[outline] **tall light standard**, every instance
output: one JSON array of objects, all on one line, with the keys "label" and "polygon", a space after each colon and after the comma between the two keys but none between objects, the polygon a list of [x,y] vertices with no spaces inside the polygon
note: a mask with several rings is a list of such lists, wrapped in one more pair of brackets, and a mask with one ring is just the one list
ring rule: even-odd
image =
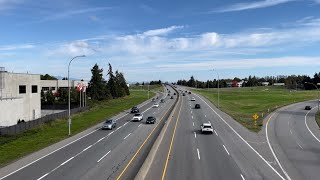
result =
[{"label": "tall light standard", "polygon": [[219,85],[219,74],[216,70],[213,69],[209,71],[213,71],[217,73],[218,79],[218,108],[220,108],[220,97],[219,88],[220,90]]},{"label": "tall light standard", "polygon": [[314,84],[313,83],[305,82],[305,84],[310,84],[314,86],[315,87],[316,87],[318,96],[318,114],[319,112],[319,105],[320,101],[319,92],[319,88],[317,86],[318,85],[320,85],[318,82],[317,85]]},{"label": "tall light standard", "polygon": [[70,75],[69,77],[70,71],[70,65],[73,60],[80,57],[87,57],[84,55],[80,55],[82,56],[76,56],[71,59],[68,66],[68,122],[69,136],[71,135],[71,121],[70,106],[70,93],[71,95],[70,90]]}]

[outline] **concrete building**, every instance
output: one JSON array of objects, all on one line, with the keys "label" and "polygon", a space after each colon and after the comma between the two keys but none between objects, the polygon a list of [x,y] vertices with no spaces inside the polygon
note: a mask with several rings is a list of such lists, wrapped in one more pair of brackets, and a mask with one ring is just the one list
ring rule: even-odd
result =
[{"label": "concrete building", "polygon": [[[68,88],[68,80],[40,80],[40,75],[36,74],[32,74],[14,73],[6,72],[5,69],[0,67],[0,127],[11,126],[16,124],[20,120],[28,121],[36,119],[41,117],[41,92],[42,88],[46,93],[50,88],[54,94],[60,88]],[[89,84],[85,81],[70,81],[70,87],[77,87],[78,84],[81,83],[85,86]]]},{"label": "concrete building", "polygon": [[4,68],[0,68],[0,126],[9,126],[17,124],[18,120],[29,121],[41,117],[41,112],[40,89],[40,75],[35,74],[31,74],[13,73],[6,72]]}]

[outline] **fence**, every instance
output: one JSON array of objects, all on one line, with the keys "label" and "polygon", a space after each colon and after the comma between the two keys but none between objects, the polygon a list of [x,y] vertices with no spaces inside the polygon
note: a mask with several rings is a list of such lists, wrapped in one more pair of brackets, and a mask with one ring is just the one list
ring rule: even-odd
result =
[{"label": "fence", "polygon": [[[34,128],[44,123],[45,123],[58,119],[60,119],[68,117],[68,111],[63,111],[63,112],[52,114],[30,121],[20,123],[15,125],[2,128],[0,128],[0,136],[9,135],[13,135],[22,132],[22,131]],[[76,114],[74,113],[82,112],[90,108],[87,107],[83,107],[79,108],[71,109],[71,114]]]}]

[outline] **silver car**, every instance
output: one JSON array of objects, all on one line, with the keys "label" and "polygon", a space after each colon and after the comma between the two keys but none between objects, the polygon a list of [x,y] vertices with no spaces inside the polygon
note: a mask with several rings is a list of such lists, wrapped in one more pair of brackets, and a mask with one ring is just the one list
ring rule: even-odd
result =
[{"label": "silver car", "polygon": [[102,128],[103,129],[110,129],[110,130],[116,127],[116,121],[114,120],[106,120],[103,125]]}]

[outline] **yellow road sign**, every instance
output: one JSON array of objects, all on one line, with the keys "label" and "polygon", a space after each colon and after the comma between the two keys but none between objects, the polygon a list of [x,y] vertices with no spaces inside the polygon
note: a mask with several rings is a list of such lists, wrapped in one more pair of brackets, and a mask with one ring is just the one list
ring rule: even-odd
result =
[{"label": "yellow road sign", "polygon": [[259,117],[257,114],[254,114],[253,117],[256,121]]}]

